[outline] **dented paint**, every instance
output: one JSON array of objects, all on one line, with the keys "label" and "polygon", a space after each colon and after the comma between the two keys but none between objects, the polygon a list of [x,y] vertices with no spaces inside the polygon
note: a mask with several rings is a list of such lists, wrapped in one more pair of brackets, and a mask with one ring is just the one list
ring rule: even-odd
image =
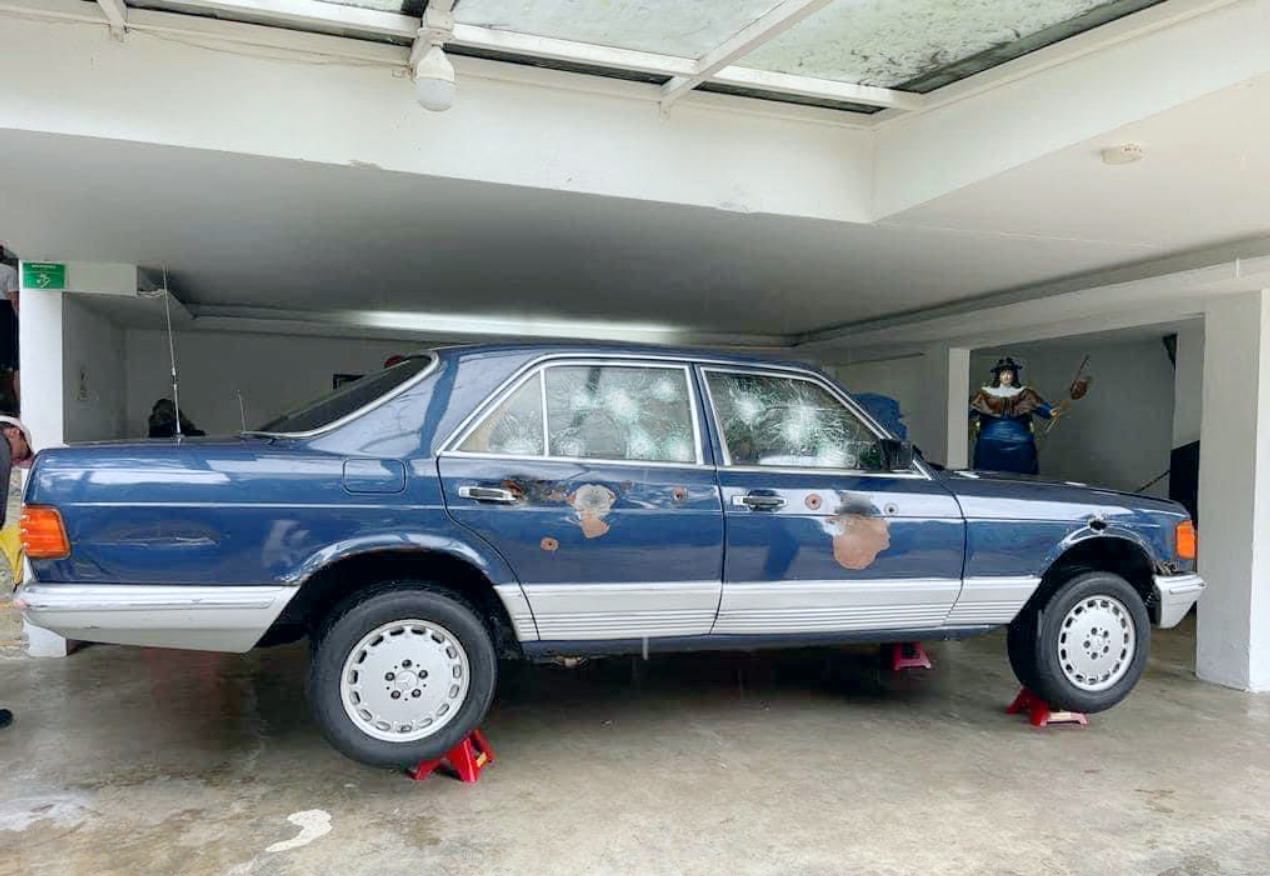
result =
[{"label": "dented paint", "polygon": [[860,502],[853,502],[848,498],[824,524],[825,531],[830,535],[834,560],[843,568],[857,571],[869,568],[881,553],[890,547],[889,522],[878,514],[876,508]]},{"label": "dented paint", "polygon": [[600,537],[608,532],[610,528],[604,519],[610,513],[617,498],[616,494],[607,488],[597,484],[586,484],[579,487],[567,497],[567,502],[574,510],[577,516],[577,521],[584,535],[588,539]]}]

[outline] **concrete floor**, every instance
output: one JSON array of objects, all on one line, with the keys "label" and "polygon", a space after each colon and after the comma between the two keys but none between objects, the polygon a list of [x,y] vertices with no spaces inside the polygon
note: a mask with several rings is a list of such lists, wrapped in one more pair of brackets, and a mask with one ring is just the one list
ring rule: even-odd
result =
[{"label": "concrete floor", "polygon": [[931,647],[936,669],[894,676],[876,671],[876,653],[860,650],[602,660],[577,669],[505,663],[500,696],[485,726],[499,759],[473,787],[439,775],[419,783],[345,760],[325,746],[308,718],[301,690],[306,651],[296,646],[236,656],[96,646],[62,660],[0,659],[0,699],[17,708],[17,724],[0,735],[0,874],[216,874],[574,874],[1154,874],[1270,874],[1270,700],[1198,683],[1192,676],[1193,628],[1155,635],[1150,672],[1128,702],[1092,719],[1091,728],[1036,731],[1001,710],[1015,691],[1001,636]]}]

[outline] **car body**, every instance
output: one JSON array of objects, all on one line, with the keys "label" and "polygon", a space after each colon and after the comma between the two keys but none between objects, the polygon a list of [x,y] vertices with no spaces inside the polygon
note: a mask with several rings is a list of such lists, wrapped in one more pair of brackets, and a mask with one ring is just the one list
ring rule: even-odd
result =
[{"label": "car body", "polygon": [[[68,549],[32,553],[30,578],[16,596],[30,621],[73,639],[230,652],[310,635],[318,651],[338,639],[341,651],[309,679],[323,728],[340,750],[371,763],[401,763],[439,751],[488,706],[494,683],[473,676],[495,654],[528,658],[957,638],[1012,624],[1011,660],[1024,680],[1060,699],[1078,670],[1038,679],[1039,665],[1068,659],[1062,645],[1041,645],[1042,607],[1082,575],[1114,577],[1075,618],[1102,618],[1090,628],[1124,653],[1111,689],[1076,683],[1064,698],[1091,709],[1127,694],[1145,661],[1146,618],[1163,627],[1177,623],[1201,592],[1187,513],[1175,503],[1103,489],[980,472],[941,471],[912,456],[826,375],[806,365],[686,350],[616,346],[517,344],[445,348],[417,355],[254,432],[234,437],[88,444],[40,452],[25,495],[31,529],[60,525]],[[367,704],[379,696],[394,716],[402,698],[431,705],[426,721],[402,711],[401,731]],[[414,636],[431,657],[432,675],[411,672],[424,662],[387,651]],[[353,654],[385,678],[381,691],[355,690]],[[458,679],[449,704],[434,701],[437,672]],[[389,603],[419,623],[372,638],[395,622]],[[449,619],[427,633],[433,608]]]}]

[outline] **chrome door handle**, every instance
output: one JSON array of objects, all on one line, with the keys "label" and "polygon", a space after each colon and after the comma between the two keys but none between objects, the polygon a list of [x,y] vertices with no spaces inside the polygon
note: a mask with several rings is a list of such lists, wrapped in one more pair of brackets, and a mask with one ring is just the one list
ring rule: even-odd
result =
[{"label": "chrome door handle", "polygon": [[460,486],[457,493],[461,498],[465,498],[483,502],[510,504],[517,501],[517,496],[513,491],[503,488],[496,488],[476,486]]},{"label": "chrome door handle", "polygon": [[732,504],[739,507],[743,506],[755,511],[774,511],[786,506],[786,500],[778,496],[765,494],[752,493],[744,495],[736,495],[732,497]]}]

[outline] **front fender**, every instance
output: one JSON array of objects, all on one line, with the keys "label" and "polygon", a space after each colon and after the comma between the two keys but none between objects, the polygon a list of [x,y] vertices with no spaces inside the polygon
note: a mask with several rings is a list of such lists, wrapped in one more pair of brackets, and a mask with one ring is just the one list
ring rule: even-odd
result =
[{"label": "front fender", "polygon": [[1149,568],[1154,569],[1157,563],[1155,547],[1137,532],[1122,526],[1110,525],[1104,530],[1095,530],[1087,524],[1075,529],[1053,547],[1041,565],[1040,574],[1043,576],[1070,551],[1080,545],[1097,540],[1104,544],[1114,541],[1124,542],[1127,546],[1137,550],[1144,558]]}]

